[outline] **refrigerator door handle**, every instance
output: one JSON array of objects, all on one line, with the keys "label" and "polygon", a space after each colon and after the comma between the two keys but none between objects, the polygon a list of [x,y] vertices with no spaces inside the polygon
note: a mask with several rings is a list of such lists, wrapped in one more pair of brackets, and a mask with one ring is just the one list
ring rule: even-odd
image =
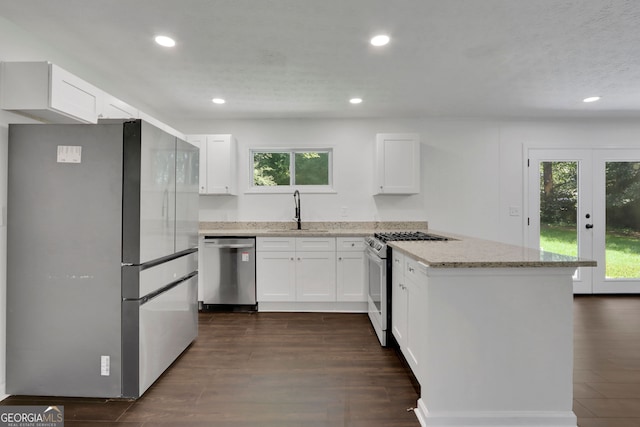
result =
[{"label": "refrigerator door handle", "polygon": [[[138,300],[141,306],[142,305],[152,300],[160,295],[181,284],[187,281],[197,275],[199,271],[194,271],[187,275],[180,278],[153,292],[142,297]],[[123,299],[123,301],[129,301],[132,299]]]}]

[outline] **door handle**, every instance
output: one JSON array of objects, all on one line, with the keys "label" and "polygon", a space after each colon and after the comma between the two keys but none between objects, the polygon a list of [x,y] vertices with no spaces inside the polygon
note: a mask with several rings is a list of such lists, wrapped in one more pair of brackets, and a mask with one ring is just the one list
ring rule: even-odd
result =
[{"label": "door handle", "polygon": [[591,229],[593,228],[593,224],[586,224],[586,229]]}]

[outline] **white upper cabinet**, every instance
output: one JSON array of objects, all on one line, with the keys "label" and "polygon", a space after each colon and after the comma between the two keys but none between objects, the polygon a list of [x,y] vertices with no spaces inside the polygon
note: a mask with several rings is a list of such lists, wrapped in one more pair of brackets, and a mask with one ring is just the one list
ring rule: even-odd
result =
[{"label": "white upper cabinet", "polygon": [[219,135],[188,135],[186,140],[200,147],[200,194],[225,195],[237,195],[237,141],[231,134],[221,134]]},{"label": "white upper cabinet", "polygon": [[419,134],[376,134],[374,194],[416,194],[420,192],[420,143]]},{"label": "white upper cabinet", "polygon": [[207,174],[206,143],[206,135],[187,135],[186,141],[200,148],[199,159],[199,194],[206,194],[207,184]]},{"label": "white upper cabinet", "polygon": [[170,134],[183,140],[187,140],[187,142],[191,142],[186,139],[186,135],[164,123],[150,115],[144,112],[139,110],[139,118],[161,129]]},{"label": "white upper cabinet", "polygon": [[138,109],[128,104],[109,94],[104,93],[103,100],[99,116],[100,119],[135,119],[139,118],[139,113]]},{"label": "white upper cabinet", "polygon": [[94,86],[55,65],[48,62],[2,62],[0,72],[0,108],[52,123],[96,123],[102,103],[103,92]]}]

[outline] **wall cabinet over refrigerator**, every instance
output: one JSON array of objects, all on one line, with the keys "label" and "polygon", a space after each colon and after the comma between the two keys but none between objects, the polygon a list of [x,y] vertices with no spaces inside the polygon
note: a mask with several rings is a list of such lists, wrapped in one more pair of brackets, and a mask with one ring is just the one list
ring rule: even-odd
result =
[{"label": "wall cabinet over refrigerator", "polygon": [[227,134],[217,134],[215,135],[188,135],[186,140],[200,147],[200,187],[199,192],[203,195],[209,194],[214,195],[237,195],[237,142],[233,135]]},{"label": "wall cabinet over refrigerator", "polygon": [[53,64],[46,62],[2,62],[0,72],[0,108],[52,123],[96,123],[102,104],[103,92],[98,88]]},{"label": "wall cabinet over refrigerator", "polygon": [[100,119],[132,119],[139,118],[139,113],[138,109],[111,95],[104,92],[103,97],[102,104],[99,116]]},{"label": "wall cabinet over refrigerator", "polygon": [[416,194],[420,192],[420,139],[418,134],[410,133],[402,134],[376,134],[376,141],[375,164],[374,194]]}]

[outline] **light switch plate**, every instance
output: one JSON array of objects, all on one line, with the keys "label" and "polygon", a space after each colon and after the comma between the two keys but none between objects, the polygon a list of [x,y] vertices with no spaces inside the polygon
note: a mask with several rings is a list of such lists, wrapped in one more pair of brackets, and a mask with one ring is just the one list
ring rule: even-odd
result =
[{"label": "light switch plate", "polygon": [[82,147],[80,146],[57,146],[57,163],[81,163]]}]

